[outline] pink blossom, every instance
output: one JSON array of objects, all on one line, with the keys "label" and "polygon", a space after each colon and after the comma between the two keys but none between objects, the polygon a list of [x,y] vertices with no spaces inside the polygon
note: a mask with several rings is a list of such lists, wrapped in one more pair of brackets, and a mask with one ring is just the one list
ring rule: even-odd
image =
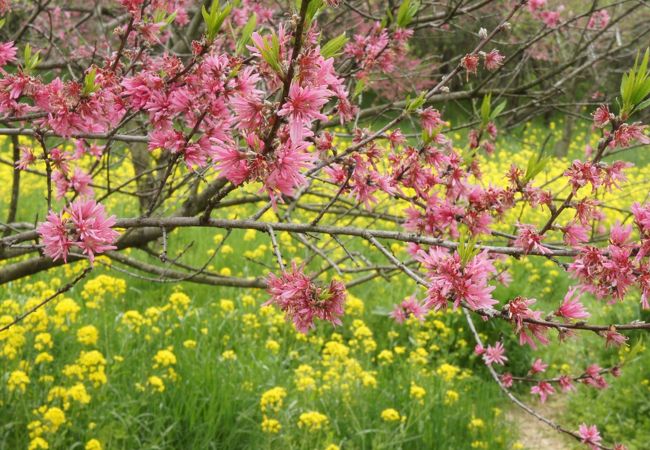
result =
[{"label": "pink blossom", "polygon": [[475,346],[474,350],[474,354],[478,356],[480,356],[484,354],[486,350],[482,345],[477,343]]},{"label": "pink blossom", "polygon": [[501,341],[497,341],[494,346],[488,345],[488,346],[483,357],[486,365],[491,365],[494,363],[502,365],[509,359],[505,355],[505,349]]},{"label": "pink blossom", "polygon": [[574,160],[570,168],[564,172],[564,176],[568,177],[573,188],[573,192],[577,192],[582,187],[586,186],[587,184],[591,184],[593,192],[601,185],[600,171],[598,166],[589,161],[586,162],[582,162],[578,160]]},{"label": "pink blossom", "polygon": [[429,107],[424,110],[420,113],[420,117],[422,128],[426,131],[427,135],[432,135],[436,129],[447,123],[442,120],[441,113],[437,110]]},{"label": "pink blossom", "polygon": [[635,219],[635,221],[641,232],[646,233],[650,233],[650,203],[642,205],[636,201],[632,206],[631,209]]},{"label": "pink blossom", "polygon": [[581,225],[575,222],[572,222],[563,227],[564,237],[564,242],[568,245],[575,246],[588,241],[589,239],[588,231],[587,227]]},{"label": "pink blossom", "polygon": [[217,146],[214,152],[214,157],[216,164],[216,169],[220,171],[222,175],[235,185],[240,185],[250,177],[250,170],[248,166],[246,154],[231,146]]},{"label": "pink blossom", "polygon": [[614,328],[610,328],[609,330],[600,332],[601,336],[605,337],[606,341],[606,348],[611,346],[615,347],[619,347],[625,344],[628,339],[627,337],[617,332]]},{"label": "pink blossom", "polygon": [[610,243],[616,246],[620,247],[625,246],[629,239],[632,231],[632,226],[623,226],[618,221],[610,228]]},{"label": "pink blossom", "polygon": [[231,99],[231,105],[238,119],[238,127],[245,129],[252,130],[254,129],[263,123],[264,117],[262,113],[263,108],[263,104],[259,99],[255,98],[236,95]]},{"label": "pink blossom", "polygon": [[539,18],[543,21],[546,26],[550,28],[554,28],[558,26],[561,18],[560,15],[563,8],[562,5],[558,10],[554,11],[543,11],[539,14]]},{"label": "pink blossom", "polygon": [[66,173],[69,171],[69,167],[68,163],[71,159],[69,154],[61,149],[57,147],[50,149],[48,156],[50,160],[53,167],[62,171]]},{"label": "pink blossom", "polygon": [[534,251],[542,255],[551,253],[550,250],[541,244],[542,236],[538,233],[533,225],[527,224],[516,224],[519,230],[519,234],[514,242],[515,246],[522,249],[526,255],[527,254]]},{"label": "pink blossom", "polygon": [[548,326],[525,322],[525,319],[529,319],[540,320],[543,312],[531,310],[529,306],[535,303],[536,299],[529,299],[518,296],[506,305],[506,310],[515,325],[515,331],[519,336],[519,341],[521,345],[528,344],[534,349],[537,347],[533,338],[535,338],[544,345],[548,345],[549,341],[546,335],[548,331]]},{"label": "pink blossom", "polygon": [[544,372],[547,368],[549,366],[540,359],[542,358],[537,358],[532,365],[530,370],[530,374],[535,374]]},{"label": "pink blossom", "polygon": [[306,169],[311,167],[315,160],[315,156],[306,151],[306,144],[296,147],[285,146],[275,151],[275,157],[268,175],[264,181],[265,188],[271,192],[278,191],[289,196],[293,195],[295,188],[302,186],[306,183],[306,178],[302,172]]},{"label": "pink blossom", "polygon": [[93,194],[93,189],[89,186],[92,181],[91,176],[78,167],[75,167],[73,174],[69,180],[69,186],[68,188],[72,190],[76,193],[83,197],[91,197]]},{"label": "pink blossom", "polygon": [[303,138],[306,133],[305,128],[309,128],[312,121],[316,119],[321,120],[327,120],[327,116],[319,112],[328,101],[328,97],[332,96],[332,92],[325,88],[319,87],[302,87],[297,82],[293,82],[290,88],[287,100],[278,112],[278,116],[288,116],[291,141],[296,145],[302,142]]},{"label": "pink blossom", "polygon": [[54,260],[61,259],[67,262],[67,256],[72,245],[79,247],[88,257],[92,264],[96,253],[101,253],[116,248],[113,244],[119,234],[111,228],[115,223],[115,216],[106,217],[104,207],[93,200],[77,200],[63,210],[65,214],[58,215],[52,212],[47,216],[47,221],[39,225],[38,231],[44,241],[44,253]]},{"label": "pink blossom", "polygon": [[462,67],[466,70],[468,77],[470,73],[471,74],[476,74],[478,69],[479,61],[479,56],[475,54],[467,54],[462,58],[461,63]]},{"label": "pink blossom", "polygon": [[33,151],[30,147],[20,147],[20,159],[16,163],[16,167],[22,170],[26,169],[36,161],[36,157]]},{"label": "pink blossom", "polygon": [[594,425],[589,426],[583,423],[579,427],[578,433],[581,439],[581,442],[589,446],[593,450],[599,450],[602,439],[598,430],[596,426]]},{"label": "pink blossom", "polygon": [[500,376],[500,380],[502,384],[505,388],[508,388],[512,387],[513,383],[513,378],[511,374],[509,373],[505,373]]},{"label": "pink blossom", "polygon": [[625,123],[620,125],[614,133],[613,144],[616,147],[624,148],[630,146],[634,141],[638,141],[642,144],[650,144],[650,138],[643,133],[647,126],[636,123],[629,125]]},{"label": "pink blossom", "polygon": [[497,303],[491,296],[494,286],[488,285],[488,277],[496,271],[486,252],[479,253],[463,266],[458,253],[451,254],[444,249],[431,247],[428,252],[420,251],[415,257],[428,269],[430,285],[426,305],[437,310],[446,308],[449,301],[453,301],[454,308],[460,307],[461,302],[465,302],[469,308],[476,310],[488,308]]},{"label": "pink blossom", "polygon": [[17,49],[14,45],[13,41],[8,41],[10,42],[0,43],[0,67],[4,66],[8,63],[16,60]]},{"label": "pink blossom", "polygon": [[603,370],[600,366],[596,364],[592,364],[585,369],[585,378],[581,379],[583,383],[591,386],[597,389],[604,389],[608,387],[608,383],[602,375]]},{"label": "pink blossom", "polygon": [[486,70],[493,71],[499,68],[502,64],[506,57],[500,53],[497,49],[494,49],[484,55],[484,66]]},{"label": "pink blossom", "polygon": [[611,190],[613,187],[620,188],[619,182],[623,182],[627,180],[624,170],[633,166],[633,164],[628,162],[622,161],[614,161],[611,165],[602,167],[602,171],[604,172],[601,176],[602,182],[606,189]]},{"label": "pink blossom", "polygon": [[94,200],[77,200],[66,209],[70,216],[70,220],[74,227],[76,239],[75,244],[82,249],[93,263],[95,253],[102,253],[116,248],[113,244],[120,234],[111,228],[115,223],[115,216],[106,217],[104,206],[95,202]]},{"label": "pink blossom", "polygon": [[603,128],[612,118],[613,116],[610,111],[607,105],[600,105],[593,114],[594,125],[599,128]]},{"label": "pink blossom", "polygon": [[585,309],[579,298],[579,294],[576,293],[578,289],[574,288],[569,289],[563,300],[561,305],[555,313],[555,315],[568,319],[584,319],[590,317],[590,314]]},{"label": "pink blossom", "polygon": [[535,394],[540,396],[540,400],[543,404],[549,395],[555,394],[555,390],[551,384],[545,381],[541,381],[536,385],[531,388],[531,394]]},{"label": "pink blossom", "polygon": [[67,219],[63,219],[61,214],[56,214],[50,211],[45,222],[39,225],[38,232],[43,240],[45,254],[54,260],[62,259],[67,263],[67,256],[70,249],[74,243],[68,238],[68,230],[66,229]]},{"label": "pink blossom", "polygon": [[546,5],[547,0],[529,0],[528,3],[528,7],[531,12],[535,12],[540,9],[544,8]]},{"label": "pink blossom", "polygon": [[291,270],[283,272],[279,277],[273,274],[268,275],[268,292],[272,298],[264,304],[276,304],[281,310],[285,312],[288,319],[292,320],[297,330],[302,333],[306,333],[311,329],[315,328],[314,318],[330,322],[335,325],[340,325],[342,316],[344,312],[344,304],[346,296],[345,286],[340,282],[333,279],[327,287],[318,285],[293,262]]},{"label": "pink blossom", "polygon": [[562,375],[561,377],[560,375],[558,382],[563,392],[568,392],[576,389],[573,383],[573,381],[571,377],[566,375]]},{"label": "pink blossom", "polygon": [[418,302],[414,295],[407,298],[394,308],[390,315],[397,323],[403,323],[410,315],[421,321],[423,321],[426,313],[430,310]]},{"label": "pink blossom", "polygon": [[594,12],[589,19],[587,27],[590,29],[601,29],[606,28],[610,20],[609,12],[603,8],[602,10]]}]

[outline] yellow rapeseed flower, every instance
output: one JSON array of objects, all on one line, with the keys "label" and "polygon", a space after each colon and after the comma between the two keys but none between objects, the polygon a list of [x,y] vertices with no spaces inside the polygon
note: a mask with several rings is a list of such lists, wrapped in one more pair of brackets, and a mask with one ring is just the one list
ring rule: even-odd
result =
[{"label": "yellow rapeseed flower", "polygon": [[92,325],[88,325],[81,328],[77,331],[77,339],[79,343],[86,345],[95,345],[99,337],[99,333],[96,327]]},{"label": "yellow rapeseed flower", "polygon": [[299,416],[298,425],[299,428],[304,428],[311,432],[315,432],[320,430],[324,428],[328,423],[328,419],[325,415],[315,411],[311,411],[303,413]]},{"label": "yellow rapeseed flower", "polygon": [[424,398],[426,394],[426,390],[422,387],[412,382],[411,385],[409,393],[411,398],[415,399],[421,402],[422,402],[423,397]]},{"label": "yellow rapeseed flower", "polygon": [[381,413],[381,419],[386,422],[392,422],[399,421],[401,418],[400,413],[396,410],[392,408],[386,408],[388,409],[384,409]]},{"label": "yellow rapeseed flower", "polygon": [[276,341],[272,339],[268,339],[266,342],[265,347],[266,349],[275,354],[276,353],[280,350],[280,344]]},{"label": "yellow rapeseed flower", "polygon": [[49,449],[49,445],[47,441],[40,437],[36,437],[30,441],[28,448],[28,450],[45,450]]},{"label": "yellow rapeseed flower", "polygon": [[447,405],[451,405],[457,402],[459,398],[459,393],[453,390],[447,390],[445,394],[444,404]]},{"label": "yellow rapeseed flower", "polygon": [[282,427],[279,421],[275,419],[264,416],[261,426],[263,432],[271,434],[275,434],[279,433]]},{"label": "yellow rapeseed flower", "polygon": [[260,407],[262,412],[266,413],[270,411],[278,412],[283,404],[283,399],[286,397],[287,393],[285,389],[281,387],[275,387],[268,390],[262,394],[260,401]]},{"label": "yellow rapeseed flower", "polygon": [[90,439],[85,445],[84,450],[102,450],[102,446],[100,441],[96,439]]},{"label": "yellow rapeseed flower", "polygon": [[28,376],[23,370],[17,370],[12,372],[9,376],[7,383],[8,388],[10,392],[16,391],[16,389],[24,393],[26,391],[27,385],[31,382]]},{"label": "yellow rapeseed flower", "polygon": [[236,353],[232,350],[227,350],[223,352],[221,356],[223,360],[233,360],[233,361],[237,359],[237,357]]},{"label": "yellow rapeseed flower", "polygon": [[472,419],[468,425],[469,430],[476,430],[481,429],[485,427],[485,423],[482,419],[478,418],[472,418]]},{"label": "yellow rapeseed flower", "polygon": [[163,392],[165,389],[165,385],[163,381],[160,377],[153,375],[155,376],[150,376],[148,379],[148,383],[153,389],[158,391],[159,392]]},{"label": "yellow rapeseed flower", "polygon": [[172,351],[168,349],[162,349],[164,350],[159,350],[153,358],[154,364],[154,368],[164,367],[168,367],[172,365],[175,365],[177,361],[176,357]]},{"label": "yellow rapeseed flower", "polygon": [[235,310],[235,305],[233,301],[229,299],[221,299],[219,303],[219,306],[221,310],[225,313],[227,313],[231,312]]}]

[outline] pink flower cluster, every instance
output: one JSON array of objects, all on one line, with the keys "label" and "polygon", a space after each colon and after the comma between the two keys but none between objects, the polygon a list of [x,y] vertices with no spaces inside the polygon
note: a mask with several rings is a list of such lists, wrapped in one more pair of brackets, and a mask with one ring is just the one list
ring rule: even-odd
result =
[{"label": "pink flower cluster", "polygon": [[449,302],[453,302],[454,308],[459,307],[462,303],[474,311],[492,307],[497,301],[493,299],[491,293],[496,288],[488,284],[489,275],[497,273],[486,252],[480,253],[463,265],[458,252],[450,253],[446,249],[431,247],[428,252],[421,250],[416,254],[416,258],[428,271],[429,288],[426,302],[426,306],[438,310],[445,309]]},{"label": "pink flower cluster", "polygon": [[582,162],[578,160],[574,160],[570,168],[565,171],[564,175],[569,178],[574,193],[586,185],[591,185],[592,191],[596,191],[601,186],[608,190],[619,187],[618,183],[626,181],[624,170],[634,165],[623,161],[616,161],[609,165],[604,163]]},{"label": "pink flower cluster", "polygon": [[92,263],[96,255],[116,248],[113,244],[120,234],[111,228],[115,223],[115,216],[106,217],[104,206],[92,200],[77,200],[64,209],[63,213],[59,214],[50,211],[46,222],[41,223],[38,228],[38,232],[43,241],[45,254],[55,260],[62,259],[66,262],[71,248],[77,247],[83,251]]},{"label": "pink flower cluster", "polygon": [[523,249],[526,254],[533,252],[540,254],[548,254],[552,252],[541,243],[543,237],[536,230],[534,226],[529,224],[517,224],[518,232],[519,230],[517,237],[513,243],[515,247]]},{"label": "pink flower cluster", "polygon": [[330,322],[335,325],[341,325],[341,318],[344,313],[344,304],[346,297],[345,286],[340,282],[333,279],[327,287],[319,285],[308,276],[294,263],[291,270],[283,272],[279,277],[273,274],[268,276],[268,292],[272,298],[264,304],[275,304],[286,313],[286,317],[292,321],[299,332],[306,333],[311,329],[315,328],[314,319],[318,319]]},{"label": "pink flower cluster", "polygon": [[635,204],[632,208],[639,230],[641,238],[638,242],[631,240],[632,227],[616,224],[611,228],[609,245],[603,248],[588,246],[581,247],[579,254],[569,266],[568,271],[574,277],[578,279],[582,290],[593,294],[599,298],[610,298],[622,301],[630,288],[636,285],[641,292],[641,301],[643,308],[649,308],[648,297],[650,293],[650,264],[645,257],[650,249],[650,245],[647,224],[645,224],[648,208]]},{"label": "pink flower cluster", "polygon": [[546,0],[530,0],[528,3],[528,8],[534,17],[543,22],[548,28],[554,28],[558,26],[560,21],[560,15],[564,8],[563,4],[556,10],[550,10]]},{"label": "pink flower cluster", "polygon": [[420,303],[414,295],[403,300],[400,304],[396,305],[392,312],[390,313],[390,317],[394,319],[399,325],[411,316],[423,322],[425,316],[429,310],[425,305]]}]

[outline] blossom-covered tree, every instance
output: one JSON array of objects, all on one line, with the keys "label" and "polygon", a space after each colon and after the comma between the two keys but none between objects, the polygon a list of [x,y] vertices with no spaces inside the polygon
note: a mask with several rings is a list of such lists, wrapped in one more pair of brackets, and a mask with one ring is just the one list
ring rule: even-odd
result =
[{"label": "blossom-covered tree", "polygon": [[[650,91],[649,52],[640,47],[650,29],[647,1],[625,1],[603,6],[597,0],[568,6],[549,0],[419,2],[415,0],[365,2],[324,0],[203,2],[144,0],[119,0],[90,6],[78,1],[5,2],[0,1],[3,18],[0,47],[0,135],[12,137],[14,176],[3,185],[12,190],[0,241],[0,284],[86,259],[88,268],[49,299],[67,290],[105,260],[126,271],[155,275],[159,281],[184,280],[214,285],[267,289],[273,303],[305,334],[324,321],[339,325],[345,299],[344,263],[353,262],[362,276],[347,282],[348,288],[380,276],[405,276],[421,286],[390,313],[398,323],[444,308],[463,309],[487,370],[511,400],[535,417],[592,448],[610,448],[594,424],[572,431],[548,420],[516,397],[510,389],[515,382],[533,384],[529,392],[543,401],[580,383],[602,390],[621,368],[590,365],[583,373],[543,378],[548,366],[538,358],[527,374],[510,374],[507,339],[484,344],[473,319],[508,323],[519,345],[547,345],[551,339],[596,332],[606,346],[624,345],[630,334],[650,330],[650,324],[638,320],[623,324],[593,323],[581,296],[589,294],[615,306],[638,293],[641,308],[648,309],[650,290],[650,202],[641,194],[629,211],[620,211],[620,223],[605,227],[601,193],[618,190],[630,164],[615,157],[650,142],[646,127]],[[513,165],[502,176],[506,186],[492,186],[482,180],[482,157],[494,154],[498,136],[551,112],[585,118],[579,107],[587,107],[599,142],[563,171],[564,188],[552,190],[542,177],[551,155],[543,149],[524,166]],[[277,271],[260,280],[228,276],[166,256],[173,231],[188,228],[245,229],[266,233],[277,260]],[[576,281],[552,312],[536,309],[535,298],[496,298],[494,288],[508,283],[507,263],[525,256],[553,262]],[[26,170],[48,181],[41,203],[28,205],[20,198],[21,176]],[[303,263],[286,268],[277,232],[291,233],[309,252]],[[509,222],[510,212],[536,209],[541,223]],[[249,218],[229,217],[228,206],[262,204]],[[456,105],[475,110],[465,123],[452,123],[447,114]],[[356,240],[368,245],[373,258],[355,256],[348,248]],[[395,255],[388,242],[408,244],[408,260]],[[358,216],[374,220],[372,229],[354,225]],[[343,261],[330,258],[332,247],[345,249]],[[297,211],[311,211],[311,221],[295,220]],[[15,220],[29,206],[33,222]],[[623,75],[603,69],[616,65],[629,68]],[[1,332],[26,318],[25,314],[2,328]],[[155,264],[145,259],[158,254]]]}]

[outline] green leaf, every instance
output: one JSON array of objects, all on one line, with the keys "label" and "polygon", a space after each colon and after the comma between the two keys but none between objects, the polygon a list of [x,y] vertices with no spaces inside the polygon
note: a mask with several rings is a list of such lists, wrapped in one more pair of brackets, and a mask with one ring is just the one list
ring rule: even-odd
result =
[{"label": "green leaf", "polygon": [[650,49],[646,49],[643,57],[639,63],[640,54],[637,54],[634,65],[630,71],[624,74],[621,80],[620,90],[621,96],[620,113],[625,118],[635,111],[650,93],[650,75],[648,72],[648,66],[650,58]]},{"label": "green leaf", "polygon": [[225,20],[232,10],[232,4],[228,3],[224,8],[220,8],[220,4],[219,0],[214,0],[211,5],[209,13],[203,4],[202,9],[202,15],[206,25],[206,35],[208,42],[212,42],[215,38]]},{"label": "green leaf", "polygon": [[362,80],[364,79],[360,80],[356,83],[353,95],[353,97],[356,97],[360,95],[364,90],[366,86],[366,84],[364,80]]},{"label": "green leaf", "polygon": [[340,54],[339,52],[348,41],[348,39],[344,32],[338,36],[328,41],[321,49],[321,55],[326,59],[337,56]]},{"label": "green leaf", "polygon": [[530,158],[524,176],[524,183],[527,183],[533,179],[541,172],[552,158],[551,156],[543,157],[540,155],[535,155]]},{"label": "green leaf", "polygon": [[397,12],[396,23],[399,28],[407,28],[412,21],[415,16],[418,12],[420,4],[418,0],[404,0],[399,7]]},{"label": "green leaf", "polygon": [[467,233],[463,230],[460,235],[459,242],[457,249],[457,252],[461,260],[462,265],[464,266],[468,263],[480,252],[480,248],[476,245],[478,241],[477,237],[468,238]]},{"label": "green leaf", "polygon": [[417,97],[411,100],[411,99],[407,97],[406,108],[407,112],[411,112],[419,108],[424,105],[425,101],[425,93],[420,93]]},{"label": "green leaf", "polygon": [[507,105],[507,101],[504,100],[495,107],[490,116],[490,120],[494,120],[503,112]]},{"label": "green leaf", "polygon": [[40,61],[40,56],[39,58],[40,50],[33,55],[31,47],[28,43],[24,50],[24,61],[23,72],[27,74],[31,73],[37,66]]},{"label": "green leaf", "polygon": [[280,47],[278,37],[273,32],[273,34],[265,36],[261,39],[263,43],[261,47],[256,43],[255,45],[258,49],[262,57],[273,70],[282,76],[283,72],[280,61]]},{"label": "green leaf", "polygon": [[84,77],[84,83],[82,91],[82,96],[87,96],[97,91],[101,87],[95,83],[96,75],[96,68],[94,67],[88,71]]},{"label": "green leaf", "polygon": [[237,42],[236,49],[236,54],[241,54],[245,50],[246,46],[250,40],[253,31],[256,25],[257,21],[257,17],[254,12],[246,24],[242,29],[241,36]]},{"label": "green leaf", "polygon": [[638,106],[634,109],[637,111],[641,111],[646,108],[650,106],[650,99],[648,99],[637,105]]},{"label": "green leaf", "polygon": [[482,102],[480,110],[480,118],[483,126],[487,125],[490,119],[491,107],[491,93],[484,96]]},{"label": "green leaf", "polygon": [[320,10],[323,5],[323,0],[301,0],[304,1],[309,1],[307,8],[305,19],[305,29],[309,29],[313,20],[320,11]]}]

